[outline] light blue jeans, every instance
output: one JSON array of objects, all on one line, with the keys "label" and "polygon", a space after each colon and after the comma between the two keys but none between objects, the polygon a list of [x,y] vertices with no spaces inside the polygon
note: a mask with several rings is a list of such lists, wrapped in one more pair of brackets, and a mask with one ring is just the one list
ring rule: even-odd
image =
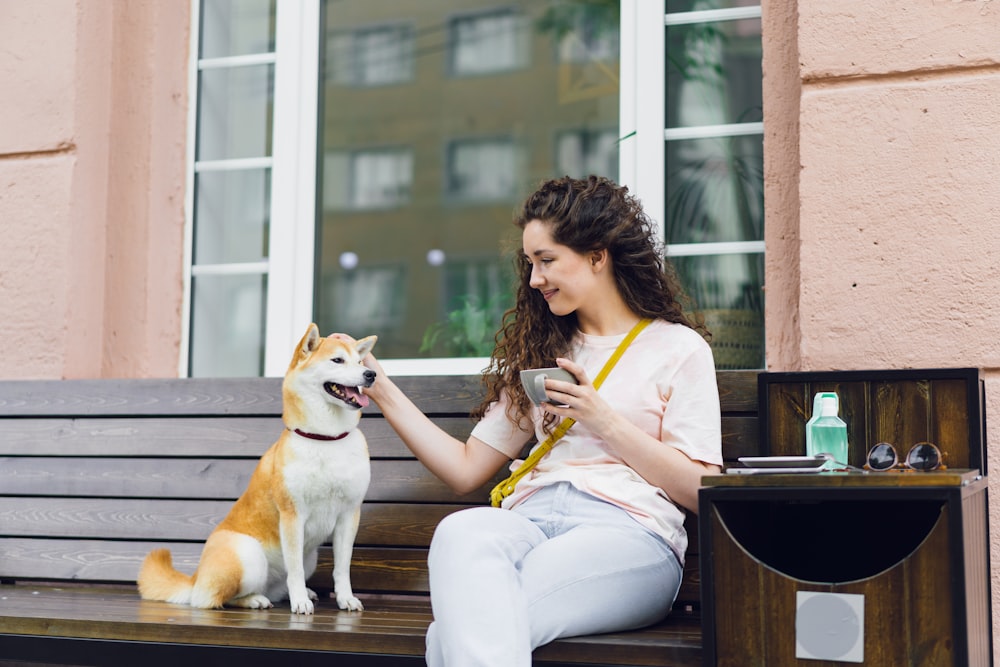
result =
[{"label": "light blue jeans", "polygon": [[427,662],[428,666],[474,667],[479,666],[530,667],[533,649],[557,638],[638,628],[661,620],[669,611],[679,588],[683,569],[665,541],[636,522],[624,510],[579,491],[565,482],[539,491],[513,510],[484,507],[460,511],[445,518],[434,533],[429,555],[430,587],[434,618],[427,635]]}]

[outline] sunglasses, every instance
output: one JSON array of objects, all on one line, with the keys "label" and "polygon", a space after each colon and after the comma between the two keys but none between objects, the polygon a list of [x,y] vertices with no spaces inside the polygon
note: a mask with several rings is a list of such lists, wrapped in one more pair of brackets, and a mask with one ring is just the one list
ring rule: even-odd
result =
[{"label": "sunglasses", "polygon": [[915,443],[908,451],[905,460],[901,462],[896,449],[893,445],[887,442],[880,442],[870,449],[866,457],[865,469],[873,471],[890,471],[895,470],[923,472],[947,468],[942,453],[934,443],[926,442]]}]

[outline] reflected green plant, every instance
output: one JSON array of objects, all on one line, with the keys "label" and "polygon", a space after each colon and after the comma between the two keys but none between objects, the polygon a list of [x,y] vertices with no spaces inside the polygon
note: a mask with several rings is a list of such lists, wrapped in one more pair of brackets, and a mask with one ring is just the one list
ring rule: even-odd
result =
[{"label": "reflected green plant", "polygon": [[495,335],[501,324],[502,310],[498,309],[501,296],[484,302],[475,295],[463,297],[461,307],[449,312],[445,321],[432,324],[425,330],[419,353],[451,357],[481,357],[490,356],[495,346]]}]

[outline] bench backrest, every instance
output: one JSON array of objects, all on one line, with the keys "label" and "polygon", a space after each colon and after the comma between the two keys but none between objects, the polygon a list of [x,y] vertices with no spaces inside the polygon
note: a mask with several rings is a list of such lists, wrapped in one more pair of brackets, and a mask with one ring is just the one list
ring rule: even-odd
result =
[{"label": "bench backrest", "polygon": [[[203,541],[245,487],[258,457],[282,432],[280,380],[275,378],[223,379],[0,381],[0,579],[133,583],[142,558],[154,547],[170,547],[179,570],[194,571]],[[366,410],[362,424],[372,456],[372,481],[363,509],[353,566],[354,589],[359,592],[389,594],[427,593],[426,552],[434,527],[442,517],[461,508],[486,502],[488,487],[466,496],[457,496],[416,461],[374,407]],[[473,427],[467,413],[481,392],[478,377],[409,377],[396,380],[417,405],[448,432],[464,440]],[[721,371],[718,375],[723,408],[724,449],[727,460],[758,453],[756,372]],[[694,521],[689,521],[691,536],[686,582],[678,603],[692,607],[698,604],[697,541]],[[325,547],[311,585],[321,591],[330,590],[331,552]]]}]

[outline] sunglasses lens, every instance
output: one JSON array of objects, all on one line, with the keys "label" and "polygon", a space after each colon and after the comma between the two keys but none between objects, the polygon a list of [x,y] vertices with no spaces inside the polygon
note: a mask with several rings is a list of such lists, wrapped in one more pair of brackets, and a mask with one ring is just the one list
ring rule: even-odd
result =
[{"label": "sunglasses lens", "polygon": [[891,444],[885,443],[879,443],[870,450],[867,458],[867,462],[870,469],[875,470],[888,470],[895,466],[898,459],[894,448]]},{"label": "sunglasses lens", "polygon": [[907,455],[907,464],[912,468],[916,470],[923,471],[935,470],[941,465],[941,456],[937,447],[930,443],[918,443],[911,448]]}]

